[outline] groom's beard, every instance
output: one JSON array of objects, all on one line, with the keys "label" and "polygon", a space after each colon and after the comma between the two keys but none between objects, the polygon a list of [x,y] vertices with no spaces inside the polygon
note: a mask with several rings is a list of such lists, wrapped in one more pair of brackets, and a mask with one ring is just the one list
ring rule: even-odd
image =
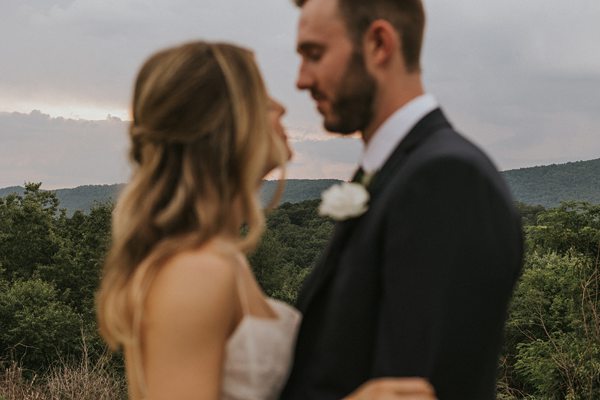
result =
[{"label": "groom's beard", "polygon": [[324,120],[324,126],[328,131],[343,134],[351,134],[358,131],[364,131],[367,126],[371,123],[374,113],[373,104],[377,88],[375,80],[366,69],[363,55],[358,52],[354,52],[349,62],[340,84],[339,89],[332,101],[331,110],[331,117]]}]

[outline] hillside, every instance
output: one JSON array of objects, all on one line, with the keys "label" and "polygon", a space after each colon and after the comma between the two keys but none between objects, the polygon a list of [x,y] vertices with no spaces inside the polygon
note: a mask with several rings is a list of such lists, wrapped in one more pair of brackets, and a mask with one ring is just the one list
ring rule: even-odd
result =
[{"label": "hillside", "polygon": [[17,186],[10,186],[12,187],[0,188],[0,197],[4,197],[9,194],[14,193],[21,195],[22,194],[24,190],[23,187]]},{"label": "hillside", "polygon": [[557,164],[505,171],[504,175],[516,199],[521,202],[534,205],[541,205],[547,208],[556,206],[562,201],[574,200],[585,201],[595,204],[600,204],[600,159],[586,161],[572,162],[564,164]]},{"label": "hillside", "polygon": [[[310,180],[306,179],[292,179],[286,181],[285,189],[282,197],[279,203],[298,203],[307,200],[320,198],[321,192],[328,188],[334,184],[340,182],[339,180],[331,179]],[[263,204],[267,204],[273,196],[277,188],[278,181],[265,181],[261,190],[261,199]]]},{"label": "hillside", "polygon": [[[60,207],[66,209],[70,214],[77,210],[87,211],[96,203],[102,203],[115,200],[123,184],[114,184],[112,185],[87,185],[69,189],[57,189],[55,192],[60,202]],[[0,189],[0,198],[12,193],[22,194],[24,190],[23,187],[9,187]]]},{"label": "hillside", "polygon": [[[91,185],[81,186],[70,189],[59,189],[55,191],[60,202],[61,207],[67,209],[69,214],[77,210],[87,211],[96,203],[101,203],[115,201],[124,184],[114,184],[112,185]],[[279,203],[297,203],[307,200],[319,198],[321,192],[330,186],[339,181],[331,179],[315,180],[293,179],[286,182],[285,190]],[[274,194],[277,186],[277,181],[265,181],[261,190],[261,199],[263,204],[267,204]],[[12,193],[22,194],[24,189],[18,186],[0,189],[0,198]]]},{"label": "hillside", "polygon": [[[514,195],[515,199],[523,203],[534,205],[541,205],[547,208],[557,206],[561,201],[574,200],[585,201],[596,204],[600,204],[600,158],[595,160],[574,162],[564,164],[543,166],[510,170],[503,173]],[[55,191],[60,201],[61,206],[65,208],[71,213],[75,210],[88,210],[96,202],[114,201],[123,185],[118,183],[113,185],[90,185],[69,189],[59,189]],[[321,192],[333,184],[340,181],[332,179],[311,180],[305,179],[293,179],[287,181],[284,194],[280,202],[298,203],[306,200],[319,198]],[[273,195],[277,185],[277,181],[265,181],[261,191],[261,199],[265,205]],[[0,198],[10,193],[22,193],[23,187],[8,187],[0,190]]]}]

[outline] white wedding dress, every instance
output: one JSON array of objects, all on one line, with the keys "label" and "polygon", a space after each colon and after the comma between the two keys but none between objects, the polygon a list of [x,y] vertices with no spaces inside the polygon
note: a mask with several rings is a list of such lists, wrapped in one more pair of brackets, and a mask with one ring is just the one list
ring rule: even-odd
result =
[{"label": "white wedding dress", "polygon": [[247,297],[241,285],[238,285],[241,300],[244,312],[244,316],[227,343],[221,396],[222,400],[273,400],[277,399],[287,379],[290,370],[296,338],[301,318],[299,311],[283,302],[273,299],[268,299],[268,303],[276,314],[276,318],[269,318],[257,317],[249,314]]}]

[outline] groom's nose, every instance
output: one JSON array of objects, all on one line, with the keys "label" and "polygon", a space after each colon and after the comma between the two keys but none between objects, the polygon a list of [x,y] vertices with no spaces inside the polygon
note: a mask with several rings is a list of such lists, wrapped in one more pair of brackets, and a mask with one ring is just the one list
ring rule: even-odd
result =
[{"label": "groom's nose", "polygon": [[304,61],[300,66],[296,83],[297,88],[301,90],[305,90],[310,89],[314,86],[314,78],[308,69]]}]

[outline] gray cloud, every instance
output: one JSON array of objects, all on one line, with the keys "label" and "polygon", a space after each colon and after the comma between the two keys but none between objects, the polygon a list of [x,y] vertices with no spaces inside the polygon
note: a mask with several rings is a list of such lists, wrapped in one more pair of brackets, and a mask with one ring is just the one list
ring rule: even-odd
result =
[{"label": "gray cloud", "polygon": [[[0,149],[0,187],[20,185],[27,181],[42,182],[45,189],[61,188],[87,184],[107,184],[125,182],[128,178],[130,171],[127,160],[127,123],[117,118],[110,118],[100,121],[93,121],[53,118],[38,111],[34,111],[28,114],[0,112],[0,135],[2,142]],[[318,140],[293,140],[294,158],[287,168],[287,176],[291,178],[310,178],[315,179],[329,177],[348,179],[359,156],[362,145],[357,139],[322,137]]]},{"label": "gray cloud", "polygon": [[[488,151],[502,169],[599,157],[600,153],[600,116],[600,54],[597,43],[600,33],[600,2],[593,0],[506,0],[501,2],[485,0],[425,0],[428,22],[423,65],[427,89],[437,96],[458,128]],[[5,0],[0,17],[0,51],[3,55],[0,71],[0,111],[15,111],[18,104],[43,104],[67,107],[75,105],[127,110],[133,78],[139,66],[150,53],[164,46],[199,38],[231,41],[254,48],[271,92],[288,106],[286,122],[300,131],[311,132],[310,138],[320,131],[320,118],[308,96],[293,89],[298,60],[293,51],[297,11],[290,0],[262,0],[250,2],[239,0]],[[298,159],[289,169],[292,174],[331,174],[337,177],[351,170],[360,150],[358,144],[339,145],[341,138],[330,142],[308,142],[296,136]],[[49,118],[56,140],[84,143],[80,133],[85,122],[59,123]],[[0,125],[3,156],[26,151],[25,136],[10,139],[6,125]],[[75,159],[59,174],[65,183],[75,163]],[[93,132],[103,139],[107,122],[102,121]],[[100,175],[90,175],[90,179],[106,181],[117,180],[114,172],[100,179]],[[122,158],[120,147],[110,158],[115,162]],[[47,155],[41,152],[36,161],[43,163]],[[78,147],[62,141],[62,148]],[[62,136],[58,129],[71,129]],[[17,171],[25,177],[28,170]],[[1,124],[8,117],[2,113]],[[72,185],[82,181],[74,178]]]},{"label": "gray cloud", "polygon": [[526,2],[515,0],[496,2],[469,0],[446,2],[428,1],[429,27],[424,56],[425,76],[429,89],[438,96],[458,128],[488,151],[502,169],[594,158],[600,157],[600,116],[600,54],[597,50],[600,27],[594,21],[600,17],[600,2],[585,0],[568,2],[532,0]]},{"label": "gray cloud", "polygon": [[295,58],[292,42],[296,10],[289,2],[278,0],[263,0],[256,2],[209,0],[96,0],[30,1],[20,2],[10,0],[11,7],[0,15],[0,36],[13,39],[0,41],[0,51],[8,62],[0,64],[0,97],[69,105],[74,102],[126,108],[129,100],[132,80],[143,60],[157,49],[187,40],[204,39],[233,41],[254,48],[269,80],[270,86],[283,97],[297,95],[292,86]]},{"label": "gray cloud", "polygon": [[0,187],[21,185],[26,181],[43,182],[46,189],[68,187],[87,184],[104,184],[122,182],[128,177],[129,169],[126,160],[127,139],[126,132],[126,123],[118,119],[108,119],[104,121],[79,121],[60,118],[53,118],[34,110],[31,114],[9,113],[0,113],[0,135],[2,139],[0,150]]},{"label": "gray cloud", "polygon": [[346,180],[351,177],[352,173],[356,166],[359,159],[362,147],[362,143],[356,138],[331,137],[320,140],[303,140],[291,142],[294,150],[294,156],[292,161],[288,167],[288,176],[292,178],[307,178],[311,179],[334,178]]}]

